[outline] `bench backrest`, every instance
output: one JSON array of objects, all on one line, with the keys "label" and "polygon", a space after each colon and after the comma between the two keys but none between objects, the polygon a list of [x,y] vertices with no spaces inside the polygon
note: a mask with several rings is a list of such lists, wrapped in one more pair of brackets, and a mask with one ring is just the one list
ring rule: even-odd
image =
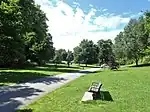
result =
[{"label": "bench backrest", "polygon": [[100,82],[92,82],[92,83],[88,91],[91,92],[100,92],[100,89],[102,85]]}]

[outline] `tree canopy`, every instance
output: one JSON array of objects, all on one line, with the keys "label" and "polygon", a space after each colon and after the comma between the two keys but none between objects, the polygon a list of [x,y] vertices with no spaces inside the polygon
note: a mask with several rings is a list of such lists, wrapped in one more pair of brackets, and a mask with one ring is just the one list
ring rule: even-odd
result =
[{"label": "tree canopy", "polygon": [[41,64],[47,61],[52,58],[54,54],[54,50],[53,46],[52,37],[50,33],[48,33],[48,27],[46,23],[47,19],[45,14],[40,8],[40,6],[36,5],[35,4],[33,0],[1,0],[0,3],[0,52],[0,66],[8,66],[19,65],[23,64],[28,60]]},{"label": "tree canopy", "polygon": [[92,40],[89,40],[85,39],[83,40],[82,40],[80,44],[78,45],[80,46],[75,47],[74,50],[74,59],[75,63],[83,63],[87,65],[88,64],[93,64],[98,62],[98,49],[97,45],[94,44]]},{"label": "tree canopy", "polygon": [[138,65],[139,60],[143,58],[146,55],[145,50],[148,49],[149,43],[148,38],[149,40],[149,31],[150,33],[149,26],[149,18],[147,13],[146,11],[145,16],[142,16],[137,19],[131,19],[127,25],[124,29],[124,31],[119,34],[115,39],[115,44],[114,46],[115,54],[119,61],[120,60],[131,60],[135,61],[136,65]]}]

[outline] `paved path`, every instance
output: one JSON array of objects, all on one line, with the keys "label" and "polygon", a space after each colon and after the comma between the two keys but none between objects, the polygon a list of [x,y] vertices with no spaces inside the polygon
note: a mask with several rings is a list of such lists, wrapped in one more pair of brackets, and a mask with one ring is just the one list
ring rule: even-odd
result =
[{"label": "paved path", "polygon": [[71,81],[74,80],[79,77],[83,75],[85,75],[90,72],[94,72],[100,69],[101,68],[92,68],[88,70],[83,70],[77,73],[66,73],[54,76],[47,77],[39,79],[25,83],[23,83],[7,87],[0,87],[0,112],[15,112],[15,110],[23,106],[25,106],[33,102],[38,99],[42,96],[48,93],[53,91],[54,90]]}]

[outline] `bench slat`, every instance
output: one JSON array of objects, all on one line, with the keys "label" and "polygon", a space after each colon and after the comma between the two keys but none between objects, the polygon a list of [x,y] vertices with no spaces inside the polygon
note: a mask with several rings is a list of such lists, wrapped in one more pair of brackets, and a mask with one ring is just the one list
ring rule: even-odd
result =
[{"label": "bench slat", "polygon": [[89,92],[99,92],[102,85],[102,84],[97,82],[93,82],[90,87],[89,90]]}]

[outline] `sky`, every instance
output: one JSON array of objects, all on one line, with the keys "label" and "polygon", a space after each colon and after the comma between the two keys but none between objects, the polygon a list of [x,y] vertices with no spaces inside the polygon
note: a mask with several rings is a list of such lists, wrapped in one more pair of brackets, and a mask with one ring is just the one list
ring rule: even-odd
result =
[{"label": "sky", "polygon": [[51,34],[53,37],[54,46],[57,50],[58,49],[62,48],[68,50],[73,50],[74,47],[78,46],[78,45],[83,39],[87,39],[92,40],[96,43],[98,40],[102,39],[106,40],[107,39],[111,39],[113,40],[119,32],[123,31],[124,28],[127,24],[131,18],[137,18],[143,14],[142,10],[143,11],[145,11],[150,9],[150,0],[35,0],[35,3],[41,5],[41,9],[46,13],[48,19],[47,23],[49,27],[48,29]]}]

